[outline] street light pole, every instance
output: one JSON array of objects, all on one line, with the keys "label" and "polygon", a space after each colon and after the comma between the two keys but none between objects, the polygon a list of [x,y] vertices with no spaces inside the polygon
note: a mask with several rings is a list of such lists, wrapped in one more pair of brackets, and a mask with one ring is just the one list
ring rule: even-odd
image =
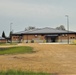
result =
[{"label": "street light pole", "polygon": [[68,45],[69,43],[69,16],[68,15],[64,15],[67,17],[67,26],[68,38]]},{"label": "street light pole", "polygon": [[14,23],[10,23],[10,33],[12,30],[12,24]]},{"label": "street light pole", "polygon": [[12,44],[12,37],[11,39],[12,29],[12,24],[14,23],[10,23],[10,40]]}]

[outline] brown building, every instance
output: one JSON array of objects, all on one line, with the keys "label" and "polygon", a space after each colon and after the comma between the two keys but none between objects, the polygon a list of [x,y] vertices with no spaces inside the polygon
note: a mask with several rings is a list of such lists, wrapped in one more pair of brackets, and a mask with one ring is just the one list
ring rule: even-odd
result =
[{"label": "brown building", "polygon": [[7,41],[5,38],[1,37],[0,38],[0,43],[6,43]]},{"label": "brown building", "polygon": [[15,33],[13,33],[11,39],[12,37],[12,42],[23,42],[27,43],[28,42],[40,43],[49,42],[47,43],[54,42],[63,42],[64,43],[69,42],[69,43],[73,42],[76,38],[76,32],[64,30],[59,30],[52,28],[51,28],[45,27],[47,28],[36,29],[24,31]]}]

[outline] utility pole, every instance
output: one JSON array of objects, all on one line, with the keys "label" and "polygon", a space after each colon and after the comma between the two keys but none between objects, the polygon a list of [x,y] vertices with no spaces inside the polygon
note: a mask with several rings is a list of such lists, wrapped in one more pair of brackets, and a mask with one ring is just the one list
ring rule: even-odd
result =
[{"label": "utility pole", "polygon": [[12,44],[12,37],[11,39],[12,29],[12,24],[14,23],[10,23],[10,40]]}]

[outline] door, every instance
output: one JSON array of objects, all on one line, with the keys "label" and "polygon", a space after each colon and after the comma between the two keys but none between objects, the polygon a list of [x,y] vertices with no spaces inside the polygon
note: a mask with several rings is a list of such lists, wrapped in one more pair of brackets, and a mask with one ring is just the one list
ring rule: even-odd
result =
[{"label": "door", "polygon": [[46,38],[46,42],[57,42],[58,36],[56,35],[46,35],[45,40]]},{"label": "door", "polygon": [[52,36],[51,38],[51,42],[56,42],[57,41],[57,37],[56,36]]}]

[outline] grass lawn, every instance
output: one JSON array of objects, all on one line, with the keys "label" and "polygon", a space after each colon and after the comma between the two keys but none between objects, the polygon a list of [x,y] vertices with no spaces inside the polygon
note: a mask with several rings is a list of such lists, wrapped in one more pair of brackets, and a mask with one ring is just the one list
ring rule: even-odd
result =
[{"label": "grass lawn", "polygon": [[7,54],[17,54],[26,53],[30,53],[34,52],[32,47],[25,46],[22,46],[18,47],[14,47],[4,48],[0,48],[0,55]]},{"label": "grass lawn", "polygon": [[18,71],[8,70],[10,71],[8,71],[4,72],[6,71],[2,71],[1,70],[0,75],[55,75],[55,74],[43,73],[39,72],[41,73],[31,72]]}]

